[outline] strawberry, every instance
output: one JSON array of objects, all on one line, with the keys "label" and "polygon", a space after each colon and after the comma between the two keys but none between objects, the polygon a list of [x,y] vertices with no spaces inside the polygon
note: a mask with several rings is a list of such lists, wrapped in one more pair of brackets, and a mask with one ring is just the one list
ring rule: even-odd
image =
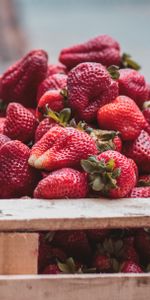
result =
[{"label": "strawberry", "polygon": [[80,167],[80,159],[86,159],[89,155],[93,154],[97,154],[97,150],[96,145],[93,139],[85,132],[74,128],[68,127],[64,128],[57,125],[51,128],[32,148],[31,153],[29,160],[29,164],[34,167],[39,169],[50,170],[58,169],[66,167]]},{"label": "strawberry", "polygon": [[91,230],[87,230],[86,232],[89,240],[95,242],[101,242],[109,235],[110,231],[109,229],[89,229]]},{"label": "strawberry", "polygon": [[139,168],[140,171],[143,172],[149,173],[150,171],[150,135],[146,132],[143,130],[142,130],[139,135],[134,141],[126,142],[124,145],[124,147],[123,151],[126,156],[130,158],[134,159],[134,160]]},{"label": "strawberry", "polygon": [[116,130],[120,132],[123,140],[132,140],[136,139],[138,135],[139,135],[141,130],[145,128],[147,124],[145,119],[142,113],[139,109],[138,107],[133,100],[125,96],[119,96],[111,103],[105,105],[98,110],[97,117],[100,128],[111,130]]},{"label": "strawberry", "polygon": [[6,143],[11,140],[10,139],[10,138],[5,135],[4,135],[0,133],[0,148]]},{"label": "strawberry", "polygon": [[143,261],[146,261],[144,262],[149,263],[150,261],[150,233],[146,231],[143,229],[139,229],[136,234],[135,237],[135,245],[139,254]]},{"label": "strawberry", "polygon": [[55,64],[50,64],[49,66],[48,64],[47,77],[48,77],[52,75],[60,73],[63,74],[67,74],[67,70],[65,66],[63,64],[59,64],[53,65]]},{"label": "strawberry", "polygon": [[62,169],[54,171],[51,173],[46,177],[39,182],[35,190],[34,191],[34,197],[36,198],[53,199],[74,198],[82,198],[86,197],[88,191],[88,187],[86,175],[85,174],[73,169],[69,168],[62,168]]},{"label": "strawberry", "polygon": [[126,197],[135,185],[136,181],[136,176],[133,167],[132,163],[123,155],[115,151],[109,150],[100,154],[96,157],[92,156],[87,160],[81,160],[81,164],[83,168],[86,172],[90,174],[89,177],[90,186],[96,191],[103,194],[108,197],[113,198],[119,198]]},{"label": "strawberry", "polygon": [[121,270],[119,270],[123,273],[143,273],[143,271],[139,265],[140,264],[138,264],[131,260],[126,260],[128,261],[124,261],[121,267]]},{"label": "strawberry", "polygon": [[114,150],[120,152],[121,152],[122,148],[122,142],[119,136],[117,135],[120,133],[113,131],[109,131],[97,129],[92,129],[90,133],[90,135],[95,141],[97,145],[97,147],[100,153],[105,151],[108,150]]},{"label": "strawberry", "polygon": [[12,102],[18,102],[22,104],[27,107],[34,107],[36,104],[36,95],[38,86],[42,80],[46,77],[47,69],[47,61],[48,57],[46,52],[42,50],[33,50],[20,60],[8,69],[2,76],[0,84],[1,95],[1,99],[5,100],[7,103]]},{"label": "strawberry", "polygon": [[19,141],[15,140],[14,141],[10,141],[4,144],[0,149],[0,198],[8,198],[19,197],[27,195],[32,195],[33,190],[37,183],[38,177],[38,175],[36,171],[28,165],[28,161],[30,153],[30,149],[25,145]]},{"label": "strawberry", "polygon": [[32,113],[27,109],[20,104],[13,102],[15,103],[10,103],[7,108],[7,112],[6,119],[4,126],[4,134],[11,138],[12,139],[17,139],[23,142],[27,142],[31,141],[34,137],[35,131],[38,124],[36,119]]},{"label": "strawberry", "polygon": [[123,69],[119,70],[119,74],[120,74],[118,81],[119,85],[119,94],[121,95],[125,95],[129,97],[134,100],[139,107],[142,107],[144,101],[148,99],[148,90],[146,82],[144,76],[139,73],[138,71],[130,69],[126,68],[128,69]]},{"label": "strawberry", "polygon": [[52,128],[52,127],[56,125],[56,122],[50,118],[45,118],[45,119],[41,121],[37,128],[35,132],[35,142],[39,141],[48,130]]},{"label": "strawberry", "polygon": [[114,39],[107,35],[101,35],[82,44],[76,45],[62,50],[59,57],[60,62],[67,66],[68,70],[82,62],[97,62],[102,64],[106,66],[109,66],[113,64],[115,65],[119,65],[121,60],[120,51],[120,47],[117,41],[114,40]]},{"label": "strawberry", "polygon": [[150,186],[150,174],[146,175],[141,175],[139,178],[138,182],[138,186]]},{"label": "strawberry", "polygon": [[112,79],[109,73],[103,65],[96,63],[92,63],[86,62],[88,63],[82,63],[78,65],[73,69],[69,72],[68,77],[67,83],[68,89],[68,101],[69,105],[75,114],[78,118],[87,122],[91,122],[95,119],[98,109],[105,104],[110,102],[118,96],[118,83]]},{"label": "strawberry", "polygon": [[144,186],[142,187],[135,187],[132,189],[130,195],[129,193],[129,198],[149,198],[150,196],[150,186]]},{"label": "strawberry", "polygon": [[136,184],[137,184],[139,176],[138,172],[139,174],[138,169],[138,168],[134,160],[129,158],[128,159],[132,165],[136,176]]},{"label": "strawberry", "polygon": [[121,257],[123,260],[124,261],[130,260],[136,263],[139,263],[139,257],[137,252],[134,246],[126,243],[123,247],[122,251],[122,255]]},{"label": "strawberry", "polygon": [[55,262],[54,264],[50,264],[46,266],[42,272],[42,274],[61,274],[62,273],[59,268],[57,264]]},{"label": "strawberry", "polygon": [[4,126],[6,118],[2,118],[4,117],[0,118],[0,133],[3,134],[4,134]]},{"label": "strawberry", "polygon": [[51,89],[59,90],[61,89],[65,89],[67,84],[67,75],[63,74],[53,74],[55,75],[51,75],[47,77],[47,78],[42,81],[38,88],[37,95],[37,103],[41,97],[42,97],[45,92]]},{"label": "strawberry", "polygon": [[44,118],[44,114],[46,114],[46,111],[47,107],[56,112],[57,112],[61,111],[64,107],[64,97],[61,95],[60,90],[50,90],[46,92],[45,92],[41,98],[39,100],[36,112],[36,115],[39,120],[42,120]]},{"label": "strawberry", "polygon": [[97,269],[95,270],[98,272],[104,273],[108,273],[112,272],[113,266],[112,267],[112,262],[109,256],[106,255],[96,254],[93,259],[92,264],[93,267]]},{"label": "strawberry", "polygon": [[75,257],[75,259],[84,261],[88,260],[91,255],[91,249],[85,232],[81,230],[70,230],[68,231],[60,231],[56,232],[52,241],[52,244],[56,247],[60,247],[69,255],[67,256]]}]

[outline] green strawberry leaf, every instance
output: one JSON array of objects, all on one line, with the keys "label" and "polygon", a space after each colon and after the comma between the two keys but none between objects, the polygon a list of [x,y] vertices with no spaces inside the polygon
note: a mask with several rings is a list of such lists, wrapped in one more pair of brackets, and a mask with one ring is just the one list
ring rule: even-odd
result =
[{"label": "green strawberry leaf", "polygon": [[59,117],[60,123],[67,124],[70,119],[71,115],[71,109],[69,108],[64,108],[64,109],[60,111]]},{"label": "green strawberry leaf", "polygon": [[103,183],[101,178],[99,177],[101,176],[96,176],[92,183],[92,189],[95,191],[102,191],[104,187],[104,183]]},{"label": "green strawberry leaf", "polygon": [[112,173],[112,177],[115,179],[120,176],[121,172],[121,169],[120,168],[116,168]]},{"label": "green strawberry leaf", "polygon": [[141,67],[138,63],[133,60],[132,61],[131,55],[124,53],[122,56],[122,66],[125,68],[130,68],[136,70],[140,70],[141,68]]},{"label": "green strawberry leaf", "polygon": [[119,67],[115,65],[112,65],[107,68],[107,69],[111,76],[111,78],[115,80],[118,79],[120,75],[118,69],[119,71]]},{"label": "green strawberry leaf", "polygon": [[142,187],[143,185],[143,187],[150,186],[150,181],[147,182],[141,179],[141,180],[138,181],[138,187]]},{"label": "green strawberry leaf", "polygon": [[117,272],[118,274],[120,266],[118,261],[114,258],[111,259],[113,270],[116,274]]},{"label": "green strawberry leaf", "polygon": [[62,271],[64,273],[68,274],[72,274],[76,273],[76,268],[75,263],[73,259],[74,258],[69,257],[71,258],[69,258],[64,262],[66,263],[61,263],[61,262],[57,260],[57,264],[61,272]]}]

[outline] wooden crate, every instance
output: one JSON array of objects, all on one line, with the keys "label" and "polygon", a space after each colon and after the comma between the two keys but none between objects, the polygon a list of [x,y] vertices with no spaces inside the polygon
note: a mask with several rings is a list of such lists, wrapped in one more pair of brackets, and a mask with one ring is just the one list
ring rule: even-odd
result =
[{"label": "wooden crate", "polygon": [[68,200],[30,200],[26,199],[20,200],[0,200],[0,275],[0,300],[33,300],[36,296],[36,300],[45,300],[49,299],[62,300],[92,300],[90,299],[99,300],[148,300],[150,297],[150,274],[107,274],[61,275],[37,275],[38,245],[38,231],[57,230],[111,228],[115,228],[150,227],[150,199],[122,199],[118,200],[92,199]]}]

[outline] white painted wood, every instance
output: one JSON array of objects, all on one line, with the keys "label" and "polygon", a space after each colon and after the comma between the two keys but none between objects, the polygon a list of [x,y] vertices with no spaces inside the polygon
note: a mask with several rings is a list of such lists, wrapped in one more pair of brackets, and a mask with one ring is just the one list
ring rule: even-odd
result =
[{"label": "white painted wood", "polygon": [[148,300],[150,296],[150,275],[146,274],[140,274],[138,275],[134,274],[128,275],[118,274],[109,275],[61,275],[39,276],[0,276],[0,300],[34,300],[32,299],[40,300],[92,300],[90,299],[99,300]]},{"label": "white painted wood", "polygon": [[[0,233],[0,274],[6,275],[10,275],[25,274],[37,274],[38,249],[38,234],[36,233]],[[0,298],[2,300],[1,297]]]},{"label": "white painted wood", "polygon": [[98,199],[80,199],[50,200],[24,199],[4,200],[0,200],[0,231],[27,231],[50,230],[76,229],[103,228],[140,227],[150,227],[150,198],[138,198],[136,199],[122,199],[118,200]]}]

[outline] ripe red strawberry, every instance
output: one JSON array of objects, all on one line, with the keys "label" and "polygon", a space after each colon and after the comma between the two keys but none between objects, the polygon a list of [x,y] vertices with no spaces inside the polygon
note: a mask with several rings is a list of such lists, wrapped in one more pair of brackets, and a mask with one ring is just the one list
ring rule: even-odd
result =
[{"label": "ripe red strawberry", "polygon": [[1,99],[5,100],[7,102],[18,102],[22,104],[27,107],[34,107],[36,104],[36,95],[38,86],[42,80],[46,77],[47,69],[47,61],[48,57],[46,52],[42,50],[33,50],[20,60],[8,69],[2,76],[0,84],[1,95]]},{"label": "ripe red strawberry", "polygon": [[52,127],[56,125],[56,122],[50,118],[45,118],[45,119],[41,121],[37,128],[35,132],[35,142],[39,141],[48,130],[52,128]]},{"label": "ripe red strawberry", "polygon": [[72,256],[76,259],[80,261],[81,260],[86,261],[90,258],[91,254],[91,249],[85,232],[81,230],[70,230],[68,231],[60,231],[56,232],[52,241],[52,244],[56,247],[61,247],[68,255],[72,257]]},{"label": "ripe red strawberry", "polygon": [[34,191],[34,197],[36,198],[53,199],[74,198],[83,198],[87,196],[88,188],[87,178],[86,174],[70,168],[62,168],[62,169],[55,171],[51,173],[45,178],[40,181]]},{"label": "ripe red strawberry", "polygon": [[124,145],[124,154],[128,157],[133,159],[136,163],[140,171],[148,173],[150,173],[150,135],[146,132],[143,129],[135,140],[130,142],[126,142]]},{"label": "ripe red strawberry", "polygon": [[138,168],[134,160],[129,158],[128,159],[131,163],[133,167],[136,177],[136,184],[137,184],[139,176]]},{"label": "ripe red strawberry", "polygon": [[70,71],[68,75],[67,85],[68,87],[68,101],[69,105],[79,119],[84,120],[87,122],[92,122],[96,118],[96,114],[99,108],[105,104],[110,102],[118,96],[118,83],[112,79],[109,73],[103,65],[96,63],[90,63],[88,62],[80,64]]},{"label": "ripe red strawberry", "polygon": [[97,269],[95,270],[98,272],[104,273],[108,273],[112,272],[113,266],[112,267],[112,262],[109,256],[106,255],[96,254],[94,258],[93,257],[92,266]]},{"label": "ripe red strawberry", "polygon": [[127,260],[126,262],[125,260],[121,267],[121,270],[119,270],[123,273],[143,273],[143,271],[139,265],[140,264],[138,264],[131,260]]},{"label": "ripe red strawberry", "polygon": [[123,140],[133,140],[139,135],[141,130],[145,128],[147,123],[142,113],[139,109],[138,107],[133,100],[125,96],[119,96],[111,103],[105,105],[98,110],[97,117],[100,128],[111,130],[116,130],[120,132]]},{"label": "ripe red strawberry", "polygon": [[119,71],[120,75],[118,80],[119,86],[119,94],[121,95],[125,95],[129,97],[134,100],[139,107],[142,107],[144,101],[148,99],[148,89],[144,76],[139,73],[138,71],[130,69],[122,69],[120,70]]},{"label": "ripe red strawberry", "polygon": [[54,264],[50,264],[46,266],[42,272],[42,274],[61,274],[62,273],[59,268],[57,264],[56,263]]},{"label": "ripe red strawberry", "polygon": [[122,142],[119,136],[118,135],[119,133],[114,131],[110,131],[97,129],[92,129],[90,133],[90,135],[95,141],[97,145],[99,153],[109,150],[114,150],[120,152],[121,152],[122,148]]},{"label": "ripe red strawberry", "polygon": [[139,178],[138,182],[138,186],[150,186],[150,174],[146,175],[141,175]]},{"label": "ripe red strawberry", "polygon": [[62,64],[55,64],[57,65],[53,64],[49,64],[51,65],[48,65],[47,76],[48,77],[52,75],[60,73],[63,74],[67,74],[67,70],[65,66]]},{"label": "ripe red strawberry", "polygon": [[4,117],[0,118],[0,133],[3,134],[4,134],[4,126],[6,118],[2,118]]},{"label": "ripe red strawberry", "polygon": [[139,229],[136,234],[135,237],[135,244],[138,252],[140,256],[144,262],[149,263],[150,261],[150,234],[143,229]]},{"label": "ripe red strawberry", "polygon": [[36,115],[39,120],[42,120],[44,118],[44,114],[46,114],[46,111],[47,107],[56,112],[57,112],[61,111],[64,107],[64,97],[61,95],[60,90],[50,90],[46,92],[45,92],[41,98],[39,100],[36,112]]},{"label": "ripe red strawberry", "polygon": [[91,230],[87,230],[86,232],[89,239],[90,240],[94,242],[101,242],[109,235],[110,231],[109,229],[89,229]]},{"label": "ripe red strawberry", "polygon": [[114,40],[114,39],[107,35],[101,35],[88,41],[82,44],[76,45],[62,50],[59,57],[60,62],[67,66],[68,70],[82,62],[97,62],[102,64],[106,66],[115,65],[119,65],[121,60],[120,51],[120,47],[117,41]]},{"label": "ripe red strawberry", "polygon": [[103,194],[108,197],[113,198],[119,198],[126,197],[135,185],[136,181],[136,176],[133,167],[132,163],[123,155],[115,151],[109,150],[100,154],[96,157],[92,156],[87,160],[81,160],[81,164],[85,171],[90,174],[89,177],[90,185],[92,189]]},{"label": "ripe red strawberry", "polygon": [[11,139],[15,139],[19,140],[23,142],[27,142],[31,141],[34,137],[35,131],[38,124],[36,119],[32,113],[27,109],[20,104],[13,102],[15,103],[10,103],[7,108],[7,113],[6,120],[4,126],[4,134],[11,138]]},{"label": "ripe red strawberry", "polygon": [[32,108],[28,108],[28,109],[36,118],[36,109]]},{"label": "ripe red strawberry", "polygon": [[47,77],[47,78],[42,81],[38,88],[37,95],[37,103],[39,100],[45,92],[51,89],[59,90],[62,89],[66,88],[67,82],[67,75],[63,74],[53,74],[55,75],[51,75]]},{"label": "ripe red strawberry", "polygon": [[137,252],[134,246],[126,243],[123,248],[122,250],[122,254],[121,259],[123,259],[123,261],[131,260],[132,261],[136,263],[139,263],[139,257]]},{"label": "ripe red strawberry", "polygon": [[131,198],[149,198],[150,196],[150,186],[146,186],[142,187],[134,187],[131,192],[129,196]]},{"label": "ripe red strawberry", "polygon": [[4,135],[0,133],[0,148],[6,143],[11,140],[10,139],[10,138],[5,135]]},{"label": "ripe red strawberry", "polygon": [[29,164],[34,167],[39,169],[50,170],[58,169],[66,167],[80,167],[80,159],[86,159],[89,155],[93,154],[97,154],[98,150],[97,151],[96,145],[93,139],[85,132],[74,128],[68,127],[64,128],[57,125],[57,126],[51,128],[32,148],[31,153],[29,160]]},{"label": "ripe red strawberry", "polygon": [[0,198],[11,198],[15,197],[16,198],[27,195],[32,195],[33,190],[37,183],[38,177],[38,175],[33,168],[29,166],[28,161],[30,153],[30,149],[25,145],[19,141],[15,140],[14,141],[10,141],[3,145],[0,149]]}]

